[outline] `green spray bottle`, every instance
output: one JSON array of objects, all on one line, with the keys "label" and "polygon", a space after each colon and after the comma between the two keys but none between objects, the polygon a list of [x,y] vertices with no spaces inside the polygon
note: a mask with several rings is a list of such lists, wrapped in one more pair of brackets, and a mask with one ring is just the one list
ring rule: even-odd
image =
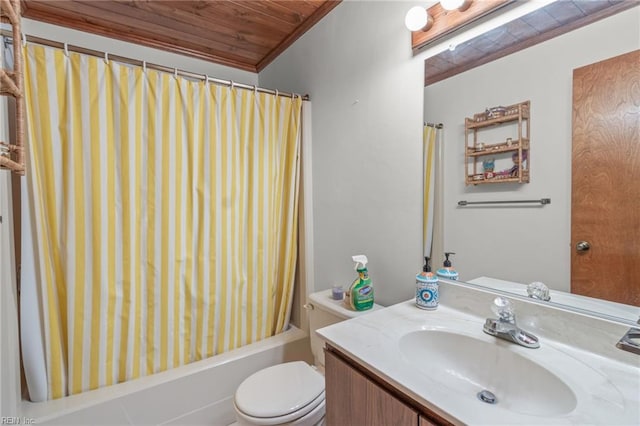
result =
[{"label": "green spray bottle", "polygon": [[357,311],[363,311],[372,308],[374,304],[374,293],[371,279],[369,277],[366,265],[368,261],[366,255],[356,255],[351,257],[355,263],[355,268],[358,273],[358,277],[353,282],[350,288],[350,308]]}]

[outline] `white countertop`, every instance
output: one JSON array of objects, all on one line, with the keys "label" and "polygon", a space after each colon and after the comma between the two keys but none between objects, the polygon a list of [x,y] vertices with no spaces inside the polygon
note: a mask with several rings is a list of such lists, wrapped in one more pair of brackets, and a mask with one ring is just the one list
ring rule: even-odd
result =
[{"label": "white countertop", "polygon": [[[423,405],[456,424],[499,424],[544,425],[548,424],[579,425],[595,424],[606,425],[640,425],[640,354],[636,365],[622,362],[585,351],[541,336],[539,349],[528,349],[486,334],[481,330],[485,319],[441,304],[436,311],[421,310],[410,300],[357,318],[320,329],[318,333],[329,343],[388,381]],[[502,346],[543,366],[559,378],[573,390],[577,400],[576,409],[566,414],[550,417],[516,413],[499,404],[489,405],[478,400],[475,395],[464,395],[442,383],[434,380],[429,373],[429,359],[425,359],[423,366],[412,365],[399,349],[399,341],[403,335],[418,330],[434,330],[451,331]],[[536,334],[536,330],[524,327],[528,331]]]}]

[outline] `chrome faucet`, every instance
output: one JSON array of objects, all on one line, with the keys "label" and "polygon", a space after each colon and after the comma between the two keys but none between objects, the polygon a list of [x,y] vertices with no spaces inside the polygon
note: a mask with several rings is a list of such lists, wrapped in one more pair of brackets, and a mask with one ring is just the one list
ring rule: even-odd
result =
[{"label": "chrome faucet", "polygon": [[506,299],[502,297],[497,297],[492,306],[492,310],[497,316],[497,318],[487,318],[483,327],[484,332],[493,336],[516,343],[527,348],[539,348],[540,345],[537,337],[519,328],[516,324],[515,314],[510,302]]}]

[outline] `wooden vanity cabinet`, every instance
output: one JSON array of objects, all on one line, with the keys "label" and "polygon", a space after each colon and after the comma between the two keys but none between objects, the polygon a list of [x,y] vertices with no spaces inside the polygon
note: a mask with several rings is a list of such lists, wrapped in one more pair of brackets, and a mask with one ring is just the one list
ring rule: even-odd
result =
[{"label": "wooden vanity cabinet", "polygon": [[432,426],[451,425],[446,421],[400,392],[381,378],[363,367],[338,350],[328,345],[325,349],[325,374],[326,426]]}]

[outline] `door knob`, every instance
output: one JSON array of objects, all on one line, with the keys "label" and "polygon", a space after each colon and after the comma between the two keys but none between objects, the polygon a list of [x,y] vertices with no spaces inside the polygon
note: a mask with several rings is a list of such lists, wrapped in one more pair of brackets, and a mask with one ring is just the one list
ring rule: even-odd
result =
[{"label": "door knob", "polygon": [[585,241],[581,241],[576,244],[576,250],[580,252],[580,251],[585,252],[583,251],[587,251],[590,249],[590,245],[589,242]]}]

